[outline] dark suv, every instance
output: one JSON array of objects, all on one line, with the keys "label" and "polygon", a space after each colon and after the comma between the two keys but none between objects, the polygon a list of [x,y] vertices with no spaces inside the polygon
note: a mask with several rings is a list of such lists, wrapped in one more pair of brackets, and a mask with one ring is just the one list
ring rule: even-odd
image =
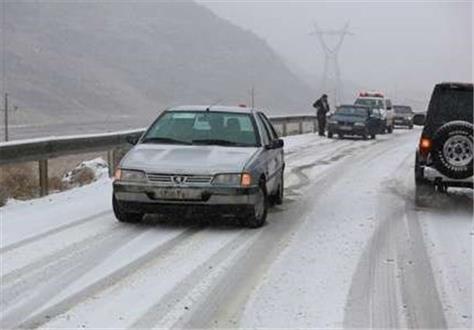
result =
[{"label": "dark suv", "polygon": [[445,192],[448,187],[464,187],[473,188],[473,84],[467,83],[442,83],[435,86],[425,119],[423,115],[415,115],[414,123],[418,125],[425,123],[416,153],[415,168],[415,181],[417,189],[417,197],[422,197],[425,193],[435,190]]}]

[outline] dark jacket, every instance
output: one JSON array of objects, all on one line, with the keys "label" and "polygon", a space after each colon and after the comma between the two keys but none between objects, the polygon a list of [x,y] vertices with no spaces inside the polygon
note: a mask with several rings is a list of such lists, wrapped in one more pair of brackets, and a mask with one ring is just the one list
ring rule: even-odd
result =
[{"label": "dark jacket", "polygon": [[317,111],[317,116],[321,118],[321,117],[325,118],[330,109],[329,110],[329,105],[327,101],[325,101],[322,97],[320,98],[314,102],[313,106]]}]

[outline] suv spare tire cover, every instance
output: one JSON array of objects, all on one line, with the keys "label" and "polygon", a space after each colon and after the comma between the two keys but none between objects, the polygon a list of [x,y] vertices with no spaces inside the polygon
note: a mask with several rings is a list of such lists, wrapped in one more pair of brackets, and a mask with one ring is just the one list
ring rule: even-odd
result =
[{"label": "suv spare tire cover", "polygon": [[433,147],[432,152],[433,164],[438,171],[448,177],[454,179],[464,179],[473,175],[473,124],[463,121],[452,121],[440,127],[433,136]]}]

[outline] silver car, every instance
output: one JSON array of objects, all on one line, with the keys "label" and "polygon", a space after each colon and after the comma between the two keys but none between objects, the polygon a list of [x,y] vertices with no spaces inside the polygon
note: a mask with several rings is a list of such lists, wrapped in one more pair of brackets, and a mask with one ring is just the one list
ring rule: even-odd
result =
[{"label": "silver car", "polygon": [[245,107],[205,106],[181,106],[165,110],[137,141],[130,140],[131,144],[136,144],[125,156],[120,163],[115,175],[113,186],[113,209],[117,219],[124,222],[139,222],[146,213],[157,213],[180,214],[180,212],[208,215],[212,213],[222,216],[237,216],[243,224],[249,227],[261,227],[265,222],[269,205],[282,203],[284,190],[283,175],[284,169],[283,140],[279,138],[273,126],[263,112]]}]

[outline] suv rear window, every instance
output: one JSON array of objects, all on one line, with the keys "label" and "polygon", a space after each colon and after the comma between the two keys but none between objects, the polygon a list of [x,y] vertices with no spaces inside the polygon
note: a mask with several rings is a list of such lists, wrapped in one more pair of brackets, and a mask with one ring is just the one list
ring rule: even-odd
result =
[{"label": "suv rear window", "polygon": [[412,112],[412,111],[411,107],[407,106],[401,106],[395,105],[394,108],[394,112],[398,114],[411,114]]},{"label": "suv rear window", "polygon": [[430,134],[435,132],[439,127],[448,122],[457,120],[461,120],[473,123],[473,90],[472,86],[462,86],[456,85],[452,86],[442,85],[437,85],[431,98],[427,115],[425,128],[427,129],[426,133]]}]

